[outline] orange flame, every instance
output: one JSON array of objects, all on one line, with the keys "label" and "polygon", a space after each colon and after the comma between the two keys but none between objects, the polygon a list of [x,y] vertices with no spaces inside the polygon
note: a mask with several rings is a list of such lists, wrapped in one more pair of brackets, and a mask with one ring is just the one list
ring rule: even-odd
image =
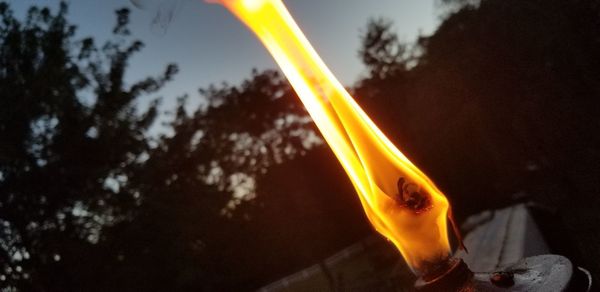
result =
[{"label": "orange flame", "polygon": [[377,231],[394,243],[413,270],[418,274],[425,272],[432,263],[441,263],[449,257],[450,249],[447,231],[448,200],[424,174],[400,152],[376,126],[334,76],[317,54],[280,0],[208,0],[223,4],[255,33],[272,55],[288,79],[329,145],[341,163],[358,193],[364,209],[368,218]]}]

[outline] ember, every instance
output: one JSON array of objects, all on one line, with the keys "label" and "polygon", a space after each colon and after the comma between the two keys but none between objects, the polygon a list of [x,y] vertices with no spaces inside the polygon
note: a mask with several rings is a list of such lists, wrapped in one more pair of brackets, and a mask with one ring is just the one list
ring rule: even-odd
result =
[{"label": "ember", "polygon": [[429,196],[425,190],[420,190],[418,186],[412,183],[406,183],[405,178],[400,178],[397,183],[398,187],[398,194],[396,198],[399,203],[416,212],[420,212],[427,211],[431,205]]}]

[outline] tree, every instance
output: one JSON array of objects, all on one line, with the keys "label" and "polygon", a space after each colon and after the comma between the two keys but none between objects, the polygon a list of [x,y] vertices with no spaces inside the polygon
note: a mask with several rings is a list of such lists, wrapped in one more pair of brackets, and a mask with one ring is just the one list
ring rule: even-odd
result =
[{"label": "tree", "polygon": [[[105,242],[107,249],[119,251],[110,265],[109,277],[97,291],[116,288],[129,291],[150,290],[183,290],[190,291],[239,290],[262,284],[259,279],[247,278],[261,270],[252,255],[259,248],[251,232],[256,214],[247,202],[255,198],[256,178],[269,168],[302,154],[310,145],[301,144],[303,139],[313,131],[305,112],[295,100],[290,87],[275,71],[255,72],[240,87],[225,84],[220,87],[213,86],[200,91],[209,104],[190,115],[185,112],[183,98],[172,123],[174,135],[160,138],[157,146],[151,150],[142,170],[131,177],[130,186],[139,191],[143,200],[136,217],[111,229],[110,240]],[[246,261],[245,257],[252,258],[253,262]]]},{"label": "tree", "polygon": [[133,172],[140,167],[140,160],[150,149],[144,133],[153,122],[157,114],[155,101],[146,112],[136,113],[135,102],[140,95],[156,92],[170,79],[177,70],[172,64],[158,77],[145,79],[128,86],[122,80],[130,57],[142,48],[141,42],[128,40],[128,11],[124,9],[117,11],[118,20],[114,30],[115,40],[108,42],[99,50],[91,38],[74,40],[75,27],[66,21],[67,6],[63,2],[55,14],[47,8],[31,7],[24,22],[17,20],[7,4],[3,2],[0,6],[0,139],[0,218],[2,225],[0,240],[0,274],[2,286],[41,291],[68,285],[69,279],[60,276],[63,268],[77,261],[102,239],[102,230],[128,218],[138,199],[135,190],[123,187]]},{"label": "tree", "polygon": [[[597,275],[600,270],[595,260],[599,256],[596,247],[600,242],[595,230],[582,228],[597,217],[592,209],[600,203],[595,195],[599,187],[596,177],[600,171],[596,150],[600,144],[599,111],[600,69],[600,8],[597,1],[518,1],[490,0],[474,1],[452,0],[443,2],[451,6],[436,32],[430,36],[420,38],[416,49],[419,53],[413,67],[395,74],[384,76],[373,74],[360,82],[356,92],[365,100],[367,111],[377,112],[384,128],[397,128],[388,132],[420,167],[424,169],[449,197],[459,217],[486,208],[492,208],[511,202],[512,194],[527,192],[537,201],[558,209],[557,215],[569,231],[569,236],[557,235],[558,246],[572,238],[575,248],[555,251],[569,255],[573,261],[580,261]],[[381,36],[375,42],[365,37],[363,54],[382,48],[397,47],[388,43],[395,38],[380,30],[390,28],[378,26],[371,29]],[[387,63],[385,51],[368,64]],[[397,68],[403,68],[403,62],[397,62]],[[549,232],[556,233],[554,226]],[[585,251],[582,257],[578,250]]]},{"label": "tree", "polygon": [[140,96],[156,92],[176,73],[177,68],[171,64],[161,76],[127,85],[123,79],[130,57],[142,48],[142,42],[131,41],[127,27],[129,10],[117,10],[117,24],[113,30],[115,39],[97,48],[92,38],[74,40],[75,27],[66,21],[67,6],[63,3],[55,14],[46,8],[31,7],[24,22],[16,19],[5,2],[0,7],[2,22],[0,41],[1,82],[0,139],[3,143],[0,154],[0,220],[3,225],[1,241],[2,286],[30,290],[70,291],[213,289],[228,284],[218,275],[225,275],[233,259],[222,253],[219,246],[242,247],[231,243],[244,241],[234,230],[247,215],[238,206],[254,197],[255,177],[265,172],[267,168],[301,154],[319,142],[318,137],[304,141],[315,132],[286,81],[275,71],[253,72],[251,78],[240,86],[212,86],[200,91],[208,105],[198,109],[190,116],[184,110],[185,98],[181,99],[172,124],[173,136],[150,137],[146,131],[156,121],[158,101],[152,102],[147,111],[139,113],[135,103]]}]

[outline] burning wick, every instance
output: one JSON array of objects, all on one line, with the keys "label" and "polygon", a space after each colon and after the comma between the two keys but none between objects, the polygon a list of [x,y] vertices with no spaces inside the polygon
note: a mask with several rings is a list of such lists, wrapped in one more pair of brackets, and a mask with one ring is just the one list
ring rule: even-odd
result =
[{"label": "burning wick", "polygon": [[[289,81],[354,185],[366,214],[375,229],[395,245],[416,275],[442,274],[455,267],[448,238],[447,221],[451,214],[448,200],[427,176],[419,169],[384,135],[330,71],[310,44],[284,5],[280,0],[209,0],[223,5],[256,34],[274,58]],[[452,224],[456,233],[457,228]]]},{"label": "burning wick", "polygon": [[416,184],[412,183],[406,183],[405,179],[401,177],[397,183],[398,191],[398,195],[396,198],[399,203],[416,212],[423,212],[428,210],[431,205],[429,197],[425,190],[421,190]]}]

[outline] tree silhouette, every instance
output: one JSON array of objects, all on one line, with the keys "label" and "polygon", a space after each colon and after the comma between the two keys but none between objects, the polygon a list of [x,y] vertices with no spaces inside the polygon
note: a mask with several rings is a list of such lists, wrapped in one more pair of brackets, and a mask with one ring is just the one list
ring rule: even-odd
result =
[{"label": "tree silhouette", "polygon": [[[395,69],[388,75],[372,74],[359,83],[356,92],[369,112],[374,113],[387,131],[420,167],[426,171],[447,194],[460,217],[484,208],[492,208],[511,202],[513,194],[526,192],[535,200],[557,210],[555,217],[566,226],[567,233],[559,234],[557,225],[548,227],[548,236],[553,235],[557,249],[571,241],[571,247],[556,250],[589,268],[598,276],[597,249],[600,239],[593,230],[582,228],[591,220],[597,220],[593,207],[599,205],[598,197],[594,195],[599,187],[597,179],[591,179],[600,173],[597,152],[600,140],[598,119],[600,78],[599,64],[600,58],[599,1],[518,1],[488,0],[476,1],[450,0],[441,2],[449,6],[442,23],[433,35],[419,39],[416,49],[416,60],[404,59],[388,62],[398,44],[389,31],[389,24],[372,23],[369,31],[381,36],[373,42],[369,33],[363,40],[362,58],[368,60],[374,51],[384,50],[366,64],[384,64]],[[404,71],[406,61],[414,64]],[[586,256],[581,256],[578,250],[585,250]]]},{"label": "tree silhouette", "polygon": [[254,197],[254,177],[265,172],[266,168],[303,153],[320,140],[305,139],[314,131],[299,103],[290,102],[292,90],[275,71],[253,72],[251,78],[240,86],[212,86],[200,92],[209,103],[188,117],[184,109],[185,98],[181,99],[172,127],[175,135],[152,138],[145,133],[156,120],[158,101],[153,102],[146,112],[138,113],[134,103],[140,96],[157,92],[178,70],[171,64],[160,77],[145,79],[128,87],[123,80],[129,58],[143,47],[141,42],[129,40],[128,9],[118,10],[113,39],[97,49],[92,38],[74,40],[75,27],[66,22],[67,5],[63,3],[55,14],[46,8],[31,7],[24,23],[17,20],[5,2],[0,7],[2,17],[1,53],[2,70],[0,123],[1,151],[0,219],[3,224],[1,244],[3,286],[31,290],[146,290],[181,288],[206,288],[219,283],[214,274],[227,268],[214,249],[231,237],[225,235],[235,223],[232,211],[242,202]]},{"label": "tree silhouette", "polygon": [[67,5],[63,3],[55,14],[46,8],[31,7],[23,23],[16,19],[6,3],[0,3],[0,97],[0,219],[2,223],[0,257],[2,285],[29,290],[45,290],[66,277],[52,278],[60,273],[56,269],[67,265],[71,261],[80,261],[86,250],[102,239],[102,230],[131,216],[131,208],[138,200],[133,190],[121,187],[140,165],[139,158],[150,149],[144,133],[156,118],[156,102],[146,111],[138,114],[133,104],[139,96],[157,91],[178,70],[172,65],[167,67],[164,73],[155,78],[148,78],[129,86],[124,84],[123,77],[129,58],[142,47],[140,41],[128,41],[128,10],[117,10],[118,22],[114,29],[115,38],[98,49],[91,38],[74,40],[75,27],[66,22]]},{"label": "tree silhouette", "polygon": [[256,185],[254,179],[268,168],[303,154],[310,145],[302,144],[304,137],[313,131],[304,111],[294,100],[290,86],[274,70],[260,73],[253,72],[252,77],[239,87],[226,85],[219,87],[214,86],[200,91],[209,104],[188,116],[182,100],[173,123],[174,136],[162,138],[157,147],[151,150],[142,170],[130,179],[130,186],[142,194],[143,202],[135,219],[117,226],[110,231],[111,241],[106,241],[108,250],[120,249],[111,267],[112,279],[106,281],[104,290],[115,286],[127,290],[178,290],[203,291],[248,289],[250,280],[254,286],[261,285],[260,278],[247,280],[255,272],[251,269],[244,269],[243,263],[253,266],[257,261],[250,263],[241,257],[260,247],[254,241],[248,221],[256,215],[250,205],[241,203],[254,199]]}]

